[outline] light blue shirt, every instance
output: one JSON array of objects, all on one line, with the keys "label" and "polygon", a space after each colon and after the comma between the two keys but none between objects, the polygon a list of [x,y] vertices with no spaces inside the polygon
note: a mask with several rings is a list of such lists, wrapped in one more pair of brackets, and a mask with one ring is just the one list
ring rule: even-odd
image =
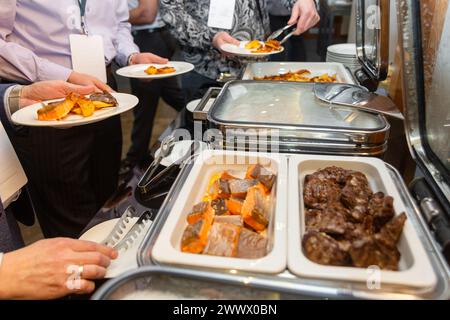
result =
[{"label": "light blue shirt", "polygon": [[[72,64],[69,38],[69,34],[82,34],[80,19],[80,8],[77,0],[0,0],[0,78],[24,82],[34,82],[44,80],[67,80],[71,72]],[[131,26],[128,21],[129,15],[127,0],[88,0],[86,8],[86,21],[87,29],[90,35],[100,35],[103,39],[105,59],[105,63],[109,64],[114,58],[121,67],[127,65],[129,55],[140,50],[134,43],[131,33]]]},{"label": "light blue shirt", "polygon": [[[159,12],[156,17],[154,22],[150,24],[137,25],[133,25],[132,28],[133,31],[146,30],[152,30],[159,29],[165,26],[165,24],[160,16]],[[136,8],[139,4],[139,0],[128,0],[128,6],[130,10]]]}]

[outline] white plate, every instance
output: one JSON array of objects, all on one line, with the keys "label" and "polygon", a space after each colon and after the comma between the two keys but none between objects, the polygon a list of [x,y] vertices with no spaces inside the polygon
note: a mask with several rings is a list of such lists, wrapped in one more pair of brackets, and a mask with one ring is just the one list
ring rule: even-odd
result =
[{"label": "white plate", "polygon": [[[12,117],[13,122],[18,125],[28,126],[43,127],[66,128],[94,123],[128,111],[137,105],[140,99],[132,95],[123,93],[110,93],[116,98],[118,103],[117,107],[104,108],[100,110],[95,111],[91,117],[84,117],[80,115],[69,114],[67,117],[61,120],[43,121],[38,120],[37,115],[37,110],[43,107],[43,103],[37,103],[21,109],[13,114]],[[45,101],[44,103],[48,103],[57,101],[61,101],[64,99],[56,99],[54,100]]]},{"label": "white plate", "polygon": [[[186,109],[192,113],[201,101],[201,99],[197,99],[192,101],[187,104]],[[204,109],[204,111],[208,111],[211,107],[215,100],[215,98],[210,98],[212,99],[209,99]]]},{"label": "white plate", "polygon": [[[174,144],[172,151],[170,155],[162,159],[161,163],[159,163],[163,166],[167,167],[174,163],[178,160],[182,158],[190,149],[191,145],[193,141],[191,140],[182,140],[184,141],[179,141]],[[200,145],[198,150],[196,151],[199,152],[208,149],[208,147],[206,143],[199,141]],[[156,157],[160,154],[160,149],[158,149],[155,153],[155,157]]]},{"label": "white plate", "polygon": [[[166,221],[153,248],[152,257],[159,262],[165,264],[188,265],[192,266],[216,268],[230,270],[240,270],[274,274],[284,271],[286,267],[286,206],[287,166],[286,157],[275,154],[212,150],[206,150],[199,155],[187,179],[182,187],[180,194]],[[186,217],[194,205],[200,201],[204,194],[211,176],[218,172],[226,170],[237,176],[244,176],[249,164],[259,163],[278,175],[274,188],[275,198],[274,209],[268,230],[270,251],[266,256],[258,259],[245,259],[186,253],[180,251],[180,245],[184,230],[187,225]]]},{"label": "white plate", "polygon": [[343,44],[338,44],[332,45],[327,48],[327,51],[331,54],[342,56],[346,57],[351,56],[353,57],[357,55],[356,49],[356,45],[353,43],[341,43]]},{"label": "white plate", "polygon": [[227,43],[221,46],[221,50],[225,51],[224,52],[232,54],[237,56],[250,57],[262,57],[276,54],[280,53],[284,51],[284,47],[283,47],[278,51],[271,52],[267,53],[252,53],[252,50],[246,49],[245,46],[249,41],[241,41],[239,46]]},{"label": "white plate", "polygon": [[[158,79],[172,77],[186,73],[190,72],[194,69],[194,65],[186,62],[176,61],[172,61],[164,65],[160,64],[140,64],[132,65],[118,69],[116,72],[118,75],[129,78],[148,79]],[[164,74],[150,75],[144,72],[149,66],[153,66],[157,68],[168,67],[172,67],[176,69],[175,73]]]},{"label": "white plate", "polygon": [[[409,214],[383,161],[376,158],[323,156],[294,155],[289,158],[289,208],[288,221],[289,225],[288,238],[289,243],[288,252],[288,267],[295,274],[301,277],[320,279],[329,279],[367,283],[373,273],[364,268],[329,266],[318,264],[308,259],[303,253],[301,241],[305,231],[304,222],[303,183],[305,176],[328,166],[337,166],[362,172],[367,176],[371,189],[375,192],[381,191],[394,198],[394,207],[397,214],[405,212],[409,218]],[[399,285],[430,290],[436,286],[437,279],[426,252],[412,224],[408,218],[405,224],[398,248],[401,254],[401,258],[399,262],[399,271],[381,270],[378,278],[382,288],[389,285],[394,286]]]},{"label": "white plate", "polygon": [[322,75],[326,73],[337,76],[337,81],[341,83],[355,84],[353,78],[341,63],[304,62],[260,62],[249,64],[245,71],[242,80],[252,80],[256,77],[272,76],[280,74],[284,74],[290,71],[297,71],[303,69],[308,69],[311,73],[311,77]]},{"label": "white plate", "polygon": [[[138,247],[144,238],[147,231],[150,228],[151,224],[150,222],[143,230],[135,240],[132,246],[126,250],[120,250],[117,259],[111,261],[111,263],[107,270],[105,278],[113,278],[127,271],[138,268],[137,259]],[[101,223],[93,227],[84,233],[79,239],[84,240],[91,241],[99,243],[107,237],[112,230],[119,219],[112,219]],[[134,223],[139,218],[132,217],[127,225],[125,232],[129,231]]]}]

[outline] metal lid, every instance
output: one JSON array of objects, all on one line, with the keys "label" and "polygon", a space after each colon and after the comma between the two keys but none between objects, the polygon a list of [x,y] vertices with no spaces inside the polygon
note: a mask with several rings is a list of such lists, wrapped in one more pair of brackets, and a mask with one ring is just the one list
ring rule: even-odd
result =
[{"label": "metal lid", "polygon": [[313,127],[339,130],[362,131],[376,131],[384,129],[386,125],[385,119],[381,116],[347,107],[338,106],[320,101],[314,94],[314,83],[299,83],[264,81],[233,81],[226,85],[212,107],[208,116],[208,120],[218,123],[248,126],[262,126],[276,128],[291,127],[295,129]]},{"label": "metal lid", "polygon": [[450,80],[450,58],[448,54],[450,45],[450,5],[443,15],[445,19],[440,37],[437,41],[436,53],[426,55],[422,50],[423,43],[421,25],[431,25],[427,22],[421,23],[420,3],[413,0],[407,0],[398,2],[400,39],[402,40],[404,91],[406,109],[405,114],[406,135],[412,151],[428,181],[432,186],[437,197],[447,206],[446,210],[450,212],[450,162],[450,109],[448,105],[450,100],[450,91],[448,87]]},{"label": "metal lid", "polygon": [[356,4],[356,39],[357,55],[360,62],[366,75],[376,82],[382,81],[387,79],[389,59],[389,28],[390,6],[389,0],[357,0]]}]

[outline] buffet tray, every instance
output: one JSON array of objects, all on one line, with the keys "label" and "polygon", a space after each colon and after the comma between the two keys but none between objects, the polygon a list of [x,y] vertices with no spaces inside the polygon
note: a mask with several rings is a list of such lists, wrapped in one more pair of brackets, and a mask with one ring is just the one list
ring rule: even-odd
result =
[{"label": "buffet tray", "polygon": [[[239,282],[243,287],[254,286],[277,292],[291,294],[298,298],[369,299],[450,299],[450,270],[439,250],[437,243],[433,240],[432,235],[421,215],[419,210],[397,170],[388,164],[385,164],[388,173],[405,207],[409,222],[416,232],[427,254],[437,280],[434,288],[419,288],[407,285],[384,285],[377,289],[369,289],[366,283],[328,279],[314,279],[306,277],[298,277],[287,269],[275,275],[229,269],[218,269],[207,267],[196,267],[184,266],[183,269],[187,276],[191,272],[199,272],[204,274],[208,279],[231,283]],[[147,234],[139,249],[138,260],[139,266],[157,266],[162,270],[174,268],[174,267],[158,263],[152,255],[153,249],[156,241],[173,208],[181,194],[182,187],[189,176],[194,164],[191,162],[184,165],[181,171],[164,202],[151,229]],[[291,155],[285,155],[289,164]]]},{"label": "buffet tray", "polygon": [[[250,271],[276,274],[286,269],[287,260],[286,243],[286,224],[287,166],[286,159],[278,154],[272,154],[207,150],[201,153],[197,158],[190,174],[183,186],[176,203],[173,207],[167,220],[154,246],[152,255],[155,260],[161,263],[202,267],[223,268],[245,271]],[[248,259],[187,253],[180,251],[182,233],[187,226],[186,217],[194,205],[200,202],[208,185],[210,177],[219,172],[226,171],[234,176],[243,178],[249,165],[258,163],[277,175],[276,186],[272,189],[270,214],[272,218],[268,227],[268,254],[260,259]]]},{"label": "buffet tray", "polygon": [[337,81],[340,83],[356,84],[355,80],[350,72],[342,63],[324,62],[257,62],[248,64],[242,76],[242,80],[252,80],[256,77],[272,76],[282,74],[289,72],[294,72],[299,70],[306,69],[311,72],[311,77],[319,76],[326,73],[337,76]]},{"label": "buffet tray", "polygon": [[[369,278],[378,282],[380,286],[391,285],[401,285],[433,290],[436,284],[437,280],[427,255],[410,221],[410,214],[398,192],[385,164],[382,160],[374,158],[362,158],[335,156],[324,156],[294,155],[289,158],[289,200],[288,221],[290,228],[288,235],[289,246],[288,251],[288,268],[295,274],[302,277],[367,282]],[[303,198],[303,192],[305,176],[329,166],[335,166],[350,170],[355,170],[365,174],[374,193],[380,191],[387,195],[392,196],[394,200],[394,208],[397,215],[405,211],[408,218],[405,223],[398,247],[401,257],[398,271],[381,270],[377,267],[372,269],[337,266],[328,266],[315,263],[305,256],[302,249],[301,240],[305,232],[305,214]]]}]

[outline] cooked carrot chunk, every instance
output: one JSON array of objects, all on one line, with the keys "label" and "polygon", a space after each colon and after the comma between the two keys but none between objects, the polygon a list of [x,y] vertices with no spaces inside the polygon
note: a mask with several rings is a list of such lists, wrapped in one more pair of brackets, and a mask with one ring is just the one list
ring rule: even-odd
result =
[{"label": "cooked carrot chunk", "polygon": [[227,200],[226,200],[228,211],[233,215],[239,215],[241,214],[242,206],[244,201],[241,199],[233,197]]},{"label": "cooked carrot chunk", "polygon": [[209,204],[208,202],[200,202],[193,207],[192,211],[188,214],[187,218],[187,222],[190,224],[194,224],[195,223],[204,217],[204,213],[208,210]]},{"label": "cooked carrot chunk", "polygon": [[249,226],[256,231],[262,231],[266,229],[269,223],[268,216],[268,212],[267,203],[263,192],[262,192],[260,187],[255,186],[249,189],[246,198],[242,207],[242,215],[245,223]]},{"label": "cooked carrot chunk", "polygon": [[207,243],[209,231],[210,231],[212,223],[212,219],[205,218],[200,220],[193,224],[188,225],[185,230],[183,234],[181,246],[181,250],[184,252],[193,253],[202,253]]}]

